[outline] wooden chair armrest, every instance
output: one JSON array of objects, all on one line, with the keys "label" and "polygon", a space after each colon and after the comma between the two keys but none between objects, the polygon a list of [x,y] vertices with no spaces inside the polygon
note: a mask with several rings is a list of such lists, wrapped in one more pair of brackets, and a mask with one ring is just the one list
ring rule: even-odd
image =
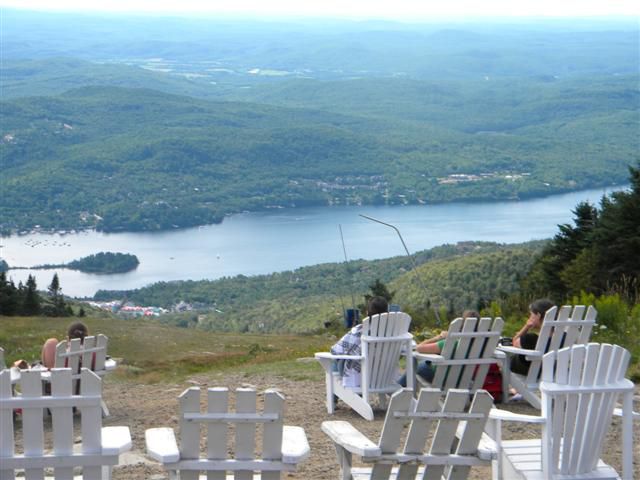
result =
[{"label": "wooden chair armrest", "polygon": [[[477,450],[477,454],[480,459],[489,461],[492,460],[496,460],[498,457],[498,447],[496,441],[490,437],[487,433],[483,432],[479,441]],[[464,421],[458,424],[456,432],[456,436],[458,439],[462,438],[465,427]]]},{"label": "wooden chair armrest", "polygon": [[417,360],[425,360],[430,362],[434,364],[441,363],[445,361],[444,357],[438,354],[428,354],[416,352],[414,352],[413,355]]},{"label": "wooden chair armrest", "polygon": [[478,457],[483,460],[498,460],[498,447],[496,441],[490,437],[487,433],[483,432],[480,440],[478,444]]},{"label": "wooden chair armrest", "polygon": [[489,419],[493,420],[510,421],[514,421],[539,424],[545,423],[545,418],[540,416],[536,416],[516,413],[505,410],[495,408],[491,408],[489,415]]},{"label": "wooden chair armrest", "polygon": [[[614,408],[613,414],[620,417],[624,416],[622,408]],[[632,411],[631,415],[634,420],[640,420],[640,412]]]},{"label": "wooden chair armrest", "polygon": [[338,355],[331,354],[330,352],[315,352],[315,358],[319,360],[325,359],[334,360],[351,360],[356,361],[361,360],[364,358],[363,356],[349,355],[344,354]]},{"label": "wooden chair armrest", "polygon": [[310,453],[310,447],[304,430],[301,426],[283,426],[282,451],[281,450],[283,463],[292,464],[296,464],[307,458]]},{"label": "wooden chair armrest", "polygon": [[541,358],[543,355],[543,353],[536,350],[532,350],[526,349],[510,346],[497,346],[496,349],[510,355],[524,355],[528,357],[535,358]]},{"label": "wooden chair armrest", "polygon": [[180,454],[173,429],[169,428],[154,428],[145,430],[145,440],[147,452],[147,455],[163,464],[170,463],[174,463],[180,461]]},{"label": "wooden chair armrest", "polygon": [[506,358],[506,354],[504,351],[498,350],[496,349],[493,353],[493,357],[499,360],[503,360]]},{"label": "wooden chair armrest", "polygon": [[324,421],[321,426],[322,430],[328,435],[335,444],[352,453],[368,459],[379,457],[382,453],[380,448],[352,426],[350,423],[343,421]]},{"label": "wooden chair armrest", "polygon": [[108,427],[103,427],[101,433],[102,453],[108,455],[118,455],[132,449],[132,442],[129,427],[125,426],[110,426]]}]

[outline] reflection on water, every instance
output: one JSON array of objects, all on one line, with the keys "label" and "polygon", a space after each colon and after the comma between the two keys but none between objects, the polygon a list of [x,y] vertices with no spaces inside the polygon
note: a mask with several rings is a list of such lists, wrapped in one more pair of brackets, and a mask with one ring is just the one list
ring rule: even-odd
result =
[{"label": "reflection on water", "polygon": [[[221,225],[212,225],[177,231],[154,233],[118,233],[82,232],[70,234],[32,234],[2,239],[1,256],[12,266],[29,266],[64,263],[103,251],[130,253],[138,256],[140,264],[137,270],[125,274],[107,275],[91,275],[64,269],[57,269],[65,295],[91,296],[99,289],[134,289],[154,282],[187,279],[213,279],[241,274],[252,275],[293,269],[302,266],[328,262],[341,262],[344,258],[339,230],[341,224],[348,259],[375,259],[405,254],[401,243],[392,229],[362,218],[361,213],[394,225],[400,230],[409,250],[413,252],[439,245],[467,240],[478,240],[514,243],[551,237],[557,232],[557,224],[571,222],[573,208],[582,200],[598,203],[605,190],[597,189],[519,202],[473,203],[415,206],[373,207],[324,207],[239,214],[228,218]],[[8,274],[17,283],[26,279],[29,273],[35,274],[40,290],[50,283],[53,274],[52,270],[13,270]]]}]

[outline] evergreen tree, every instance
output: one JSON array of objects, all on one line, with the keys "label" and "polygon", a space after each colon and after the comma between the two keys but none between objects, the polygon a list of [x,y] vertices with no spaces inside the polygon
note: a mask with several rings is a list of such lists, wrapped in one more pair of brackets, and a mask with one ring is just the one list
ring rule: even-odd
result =
[{"label": "evergreen tree", "polygon": [[598,278],[600,288],[604,289],[611,284],[621,282],[623,277],[636,280],[640,278],[640,163],[637,168],[630,167],[631,190],[616,192],[609,197],[603,199],[600,218],[594,237],[595,247],[598,253],[596,278]]},{"label": "evergreen tree", "polygon": [[0,270],[0,315],[9,316],[17,314],[20,306],[20,300],[18,290],[13,282],[14,281],[8,281],[6,277],[6,272]]},{"label": "evergreen tree", "polygon": [[632,302],[638,295],[637,289],[640,282],[640,191],[640,163],[637,168],[630,167],[631,190],[615,192],[608,197],[603,197],[600,211],[586,203],[579,204],[574,212],[575,227],[568,225],[559,225],[560,231],[545,248],[522,284],[524,291],[532,296],[548,296],[559,299],[578,294],[582,291],[600,294],[613,290],[626,295]]},{"label": "evergreen tree", "polygon": [[26,284],[23,288],[24,294],[21,311],[21,315],[31,316],[38,315],[41,310],[41,302],[40,297],[37,291],[37,284],[34,276],[29,275]]},{"label": "evergreen tree", "polygon": [[70,316],[69,309],[65,302],[57,273],[54,273],[51,283],[48,287],[48,291],[51,304],[45,310],[45,314],[49,316]]}]

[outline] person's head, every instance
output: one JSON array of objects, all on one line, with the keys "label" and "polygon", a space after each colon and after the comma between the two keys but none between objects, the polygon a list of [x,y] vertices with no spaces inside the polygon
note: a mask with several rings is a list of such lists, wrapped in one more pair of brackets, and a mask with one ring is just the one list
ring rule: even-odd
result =
[{"label": "person's head", "polygon": [[475,310],[465,310],[462,315],[463,320],[464,319],[471,318],[480,319],[480,313]]},{"label": "person's head", "polygon": [[73,322],[68,328],[67,336],[69,340],[79,338],[82,342],[85,337],[89,335],[88,327],[84,323],[80,322]]},{"label": "person's head", "polygon": [[555,305],[551,300],[547,299],[537,299],[530,304],[529,309],[529,319],[535,321],[539,328],[541,326],[545,315],[547,311]]},{"label": "person's head", "polygon": [[367,307],[367,315],[372,316],[374,315],[388,312],[388,304],[387,300],[383,297],[377,296],[373,296],[375,297],[370,298]]}]

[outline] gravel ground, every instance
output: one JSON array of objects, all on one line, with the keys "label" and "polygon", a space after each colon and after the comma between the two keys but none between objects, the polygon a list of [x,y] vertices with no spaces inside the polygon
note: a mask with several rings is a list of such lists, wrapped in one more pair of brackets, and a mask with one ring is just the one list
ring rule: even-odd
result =
[{"label": "gravel ground", "polygon": [[[367,422],[341,403],[333,416],[328,415],[324,403],[324,381],[296,381],[274,376],[259,375],[225,375],[213,373],[191,377],[185,383],[172,385],[164,384],[148,385],[116,382],[106,377],[104,387],[104,396],[112,415],[105,420],[105,425],[126,425],[130,427],[134,445],[132,455],[127,456],[128,465],[116,467],[113,474],[114,480],[152,479],[159,480],[169,478],[158,464],[149,461],[144,456],[144,429],[161,426],[176,427],[178,407],[177,397],[188,386],[198,386],[203,388],[224,386],[233,389],[240,387],[253,387],[259,392],[274,387],[284,394],[286,401],[285,424],[301,426],[305,429],[311,448],[311,455],[299,468],[297,472],[284,474],[282,478],[303,479],[338,479],[339,475],[334,448],[328,438],[321,430],[320,426],[323,421],[331,419],[349,421],[373,440],[377,440],[384,418],[384,411],[377,411],[374,422]],[[602,458],[621,472],[621,436],[620,422],[616,420],[605,443]],[[540,435],[539,427],[513,423],[506,426],[503,435],[505,439],[534,437]],[[634,430],[634,476],[640,478],[640,428]],[[507,404],[503,408],[521,413],[536,414],[535,410],[523,402]],[[472,468],[470,479],[486,479],[491,477],[490,468]],[[637,390],[635,408],[638,411],[639,398]]]}]

